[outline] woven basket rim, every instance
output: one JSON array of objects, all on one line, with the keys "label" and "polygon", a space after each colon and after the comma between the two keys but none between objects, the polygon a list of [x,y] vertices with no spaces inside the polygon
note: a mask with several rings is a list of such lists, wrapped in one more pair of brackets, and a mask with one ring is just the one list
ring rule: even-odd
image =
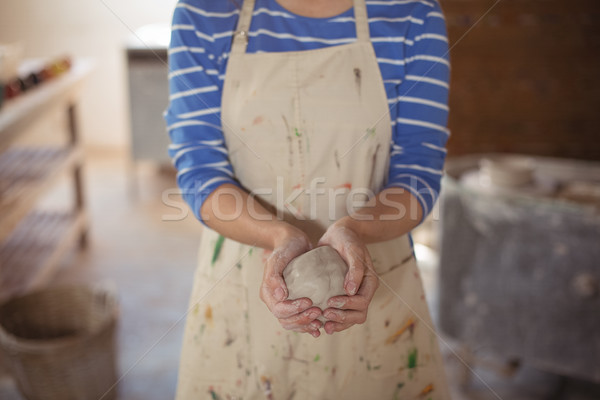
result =
[{"label": "woven basket rim", "polygon": [[1,307],[13,300],[23,297],[27,297],[45,292],[52,292],[56,291],[61,292],[71,290],[85,290],[94,293],[101,293],[107,296],[111,303],[107,318],[99,324],[95,330],[84,334],[52,339],[33,339],[20,337],[9,332],[0,323],[0,348],[5,348],[9,347],[13,349],[37,351],[44,350],[56,350],[64,347],[68,347],[91,340],[114,328],[117,324],[120,312],[116,294],[113,290],[102,287],[90,285],[65,285],[45,289],[37,290],[15,298],[10,299],[0,305]]}]

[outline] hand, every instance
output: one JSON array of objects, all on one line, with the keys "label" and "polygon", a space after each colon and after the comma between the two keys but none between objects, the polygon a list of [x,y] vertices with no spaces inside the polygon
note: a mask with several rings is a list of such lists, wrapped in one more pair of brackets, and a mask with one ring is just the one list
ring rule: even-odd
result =
[{"label": "hand", "polygon": [[345,330],[355,324],[361,324],[366,322],[368,307],[379,284],[378,279],[374,272],[372,261],[366,246],[360,239],[357,233],[345,225],[343,219],[330,226],[317,245],[328,245],[336,249],[349,267],[344,283],[344,288],[348,296],[335,296],[328,300],[328,307],[323,314],[327,321],[324,326],[326,333],[331,334]]},{"label": "hand", "polygon": [[307,298],[303,298],[292,300],[286,300],[288,296],[288,291],[283,276],[283,270],[292,259],[310,250],[312,246],[306,234],[293,226],[286,224],[283,234],[278,234],[272,254],[268,257],[265,267],[260,292],[260,298],[279,321],[284,329],[308,333],[315,337],[319,337],[322,323],[316,319],[322,315],[322,311],[317,307],[312,307],[312,301]]}]

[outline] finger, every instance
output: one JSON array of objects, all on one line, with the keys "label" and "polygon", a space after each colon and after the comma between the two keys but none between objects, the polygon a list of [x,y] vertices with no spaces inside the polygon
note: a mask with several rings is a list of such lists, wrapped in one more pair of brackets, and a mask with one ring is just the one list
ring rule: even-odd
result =
[{"label": "finger", "polygon": [[360,295],[350,296],[343,295],[341,296],[335,296],[328,300],[328,309],[353,310],[365,310],[368,306],[368,299],[365,297]]},{"label": "finger", "polygon": [[374,295],[379,285],[379,281],[378,277],[371,272],[367,271],[364,277],[361,285],[359,289],[357,294],[366,298],[370,302]]},{"label": "finger", "polygon": [[361,251],[349,246],[347,254],[349,269],[346,275],[344,285],[346,292],[349,296],[355,295],[360,287],[366,270],[370,265],[370,257],[366,249]]},{"label": "finger", "polygon": [[343,310],[331,309],[327,309],[324,314],[324,317],[329,321],[345,324],[349,323],[352,324],[362,324],[366,321],[367,315],[366,311]]},{"label": "finger", "polygon": [[[322,311],[317,307],[312,307],[302,312],[295,314],[289,317],[280,318],[280,323],[284,324],[293,325],[307,325],[314,321],[322,315]],[[320,321],[317,321],[319,326],[321,325]]]},{"label": "finger", "polygon": [[289,294],[283,276],[282,272],[286,265],[285,261],[281,258],[277,258],[267,263],[267,268],[265,268],[264,277],[264,281],[268,288],[268,290],[271,294],[272,297],[278,301],[282,301],[286,299]]},{"label": "finger", "polygon": [[337,296],[333,297],[328,300],[328,307],[345,310],[357,310],[361,311],[367,309],[379,284],[378,280],[374,275],[368,274],[364,277],[361,287],[356,296]]},{"label": "finger", "polygon": [[307,298],[301,298],[294,300],[288,300],[281,302],[276,302],[271,304],[270,310],[276,318],[280,319],[284,319],[303,312],[312,306],[312,301]]},{"label": "finger", "polygon": [[348,323],[341,323],[329,321],[325,323],[324,328],[325,332],[330,335],[336,332],[340,332],[352,326],[354,324]]},{"label": "finger", "polygon": [[287,323],[286,320],[279,320],[280,324],[284,329],[298,331],[306,332],[310,332],[315,330],[319,330],[323,324],[321,321],[315,320],[307,324],[295,324]]}]

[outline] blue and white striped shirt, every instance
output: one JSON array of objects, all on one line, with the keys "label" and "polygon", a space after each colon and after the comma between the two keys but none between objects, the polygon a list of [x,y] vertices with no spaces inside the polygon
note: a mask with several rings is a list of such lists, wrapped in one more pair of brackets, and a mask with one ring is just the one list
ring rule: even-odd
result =
[{"label": "blue and white striped shirt", "polygon": [[[390,148],[390,166],[387,187],[401,187],[410,191],[420,202],[425,217],[430,212],[438,196],[446,152],[449,80],[450,69],[445,21],[438,0],[366,0],[371,38],[384,82],[389,104],[392,123],[392,142]],[[169,152],[178,171],[177,180],[184,198],[198,218],[201,205],[211,192],[224,183],[238,184],[228,157],[221,125],[221,97],[231,39],[239,18],[239,10],[232,0],[180,0],[174,12],[169,58],[170,104],[165,116],[171,141]],[[257,0],[249,33],[248,53],[309,50],[348,43],[356,40],[354,13],[353,9],[332,18],[310,18],[292,14],[278,4],[276,0]]]}]

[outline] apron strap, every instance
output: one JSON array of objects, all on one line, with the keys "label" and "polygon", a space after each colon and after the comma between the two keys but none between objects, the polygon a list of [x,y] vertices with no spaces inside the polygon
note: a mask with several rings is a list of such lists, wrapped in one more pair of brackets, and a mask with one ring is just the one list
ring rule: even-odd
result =
[{"label": "apron strap", "polygon": [[243,0],[243,3],[238,22],[236,30],[234,33],[232,46],[231,53],[236,54],[245,53],[248,42],[248,38],[249,30],[253,12],[254,10],[255,0]]},{"label": "apron strap", "polygon": [[360,42],[370,42],[370,35],[366,4],[366,0],[354,0],[354,11],[356,27],[357,35],[357,40]]},{"label": "apron strap", "polygon": [[[248,37],[252,16],[254,10],[255,0],[243,0],[243,4],[237,26],[233,39],[231,53],[236,54],[245,53],[248,42]],[[366,0],[354,0],[354,10],[356,29],[357,41],[362,42],[370,42],[370,35],[366,4]]]}]

